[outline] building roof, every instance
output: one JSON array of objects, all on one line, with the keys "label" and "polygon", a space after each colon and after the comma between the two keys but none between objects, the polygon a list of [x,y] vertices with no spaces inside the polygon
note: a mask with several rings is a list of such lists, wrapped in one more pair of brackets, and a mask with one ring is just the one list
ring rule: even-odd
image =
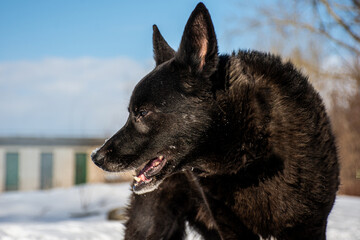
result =
[{"label": "building roof", "polygon": [[0,146],[18,145],[23,146],[99,146],[103,144],[105,139],[103,138],[67,138],[57,137],[53,138],[49,137],[0,137]]}]

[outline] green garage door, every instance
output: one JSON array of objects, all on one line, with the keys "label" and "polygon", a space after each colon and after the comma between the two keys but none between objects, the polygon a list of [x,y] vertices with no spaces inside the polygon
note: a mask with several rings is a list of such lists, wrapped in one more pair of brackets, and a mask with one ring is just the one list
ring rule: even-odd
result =
[{"label": "green garage door", "polygon": [[86,183],[86,170],[87,157],[86,153],[76,153],[76,157],[75,174],[75,184],[81,184]]},{"label": "green garage door", "polygon": [[5,190],[9,191],[18,190],[19,186],[19,154],[17,153],[7,153],[6,156],[6,173]]},{"label": "green garage door", "polygon": [[41,189],[48,189],[52,187],[53,169],[53,154],[51,153],[42,153],[41,156],[41,174],[40,185]]}]

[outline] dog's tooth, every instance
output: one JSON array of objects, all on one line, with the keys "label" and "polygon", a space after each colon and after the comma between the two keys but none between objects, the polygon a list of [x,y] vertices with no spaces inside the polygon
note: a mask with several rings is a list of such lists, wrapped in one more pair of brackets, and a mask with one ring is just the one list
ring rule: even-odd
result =
[{"label": "dog's tooth", "polygon": [[163,156],[159,156],[159,159],[162,160],[163,160],[164,157]]},{"label": "dog's tooth", "polygon": [[140,178],[136,176],[135,175],[134,179],[136,182],[140,182],[141,178]]}]

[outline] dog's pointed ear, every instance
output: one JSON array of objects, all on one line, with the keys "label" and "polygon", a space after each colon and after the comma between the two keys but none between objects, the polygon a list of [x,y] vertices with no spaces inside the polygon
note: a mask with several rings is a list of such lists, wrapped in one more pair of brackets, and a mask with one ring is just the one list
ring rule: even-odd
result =
[{"label": "dog's pointed ear", "polygon": [[159,30],[156,25],[153,25],[153,43],[154,59],[156,63],[156,65],[159,65],[175,56],[175,51],[170,47],[161,34]]},{"label": "dog's pointed ear", "polygon": [[200,74],[202,75],[209,76],[215,71],[218,61],[218,52],[217,41],[213,24],[209,13],[207,9],[203,3],[199,3],[194,10],[191,15],[185,27],[179,49],[176,55],[176,59],[181,63],[189,65],[191,70],[196,74]]}]

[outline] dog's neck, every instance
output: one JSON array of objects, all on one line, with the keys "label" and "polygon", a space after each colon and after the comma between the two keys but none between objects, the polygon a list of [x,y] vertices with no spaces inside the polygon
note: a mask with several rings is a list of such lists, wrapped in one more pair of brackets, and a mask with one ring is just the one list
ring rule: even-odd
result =
[{"label": "dog's neck", "polygon": [[[265,142],[267,138],[263,136],[267,132],[255,127],[256,113],[249,110],[254,109],[253,87],[253,80],[248,78],[245,70],[239,72],[236,76],[232,70],[235,66],[238,69],[244,67],[240,59],[233,56],[220,55],[217,71],[211,76],[212,88],[215,100],[212,107],[213,111],[213,120],[215,123],[209,131],[206,137],[207,139],[199,152],[206,153],[206,156],[197,156],[199,159],[199,164],[203,170],[208,171],[209,175],[214,174],[221,174],[221,172],[231,173],[236,173],[256,161],[266,160],[267,156],[262,156],[264,152],[269,151],[267,142]],[[234,150],[233,142],[228,142],[229,139],[236,139],[237,145]],[[226,166],[232,166],[232,169],[226,169]],[[231,162],[231,164],[223,164],[226,162]]]}]

